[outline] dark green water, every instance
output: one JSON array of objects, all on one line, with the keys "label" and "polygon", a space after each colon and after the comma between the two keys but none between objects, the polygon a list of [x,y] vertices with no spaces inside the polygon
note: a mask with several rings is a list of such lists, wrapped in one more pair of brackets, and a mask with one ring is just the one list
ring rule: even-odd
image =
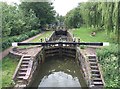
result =
[{"label": "dark green water", "polygon": [[86,87],[85,81],[84,80],[81,74],[80,68],[75,59],[65,58],[53,57],[49,57],[51,58],[47,58],[44,62],[44,63],[39,66],[36,73],[34,80],[32,84],[32,87]]}]

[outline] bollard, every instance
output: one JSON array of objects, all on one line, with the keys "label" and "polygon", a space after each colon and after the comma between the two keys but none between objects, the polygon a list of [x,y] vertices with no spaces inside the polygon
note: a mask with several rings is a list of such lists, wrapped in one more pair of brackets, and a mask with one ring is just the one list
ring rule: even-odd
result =
[{"label": "bollard", "polygon": [[45,38],[45,41],[48,42],[48,38]]},{"label": "bollard", "polygon": [[[76,42],[76,38],[74,36],[73,41],[74,42]],[[77,45],[72,45],[75,47]]]},{"label": "bollard", "polygon": [[76,38],[73,38],[73,42],[77,41],[76,40]]},{"label": "bollard", "polygon": [[[80,43],[80,39],[78,37],[78,43]],[[78,44],[77,46],[79,46]]]},{"label": "bollard", "polygon": [[78,37],[78,42],[80,42],[80,39]]},{"label": "bollard", "polygon": [[42,38],[40,39],[41,41],[42,43]]}]

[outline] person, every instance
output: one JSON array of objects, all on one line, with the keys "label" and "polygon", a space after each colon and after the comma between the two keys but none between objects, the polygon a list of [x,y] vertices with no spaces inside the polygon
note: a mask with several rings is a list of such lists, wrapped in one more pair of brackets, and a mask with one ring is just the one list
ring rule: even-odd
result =
[{"label": "person", "polygon": [[97,33],[93,32],[92,31],[91,36],[95,36],[96,34]]}]

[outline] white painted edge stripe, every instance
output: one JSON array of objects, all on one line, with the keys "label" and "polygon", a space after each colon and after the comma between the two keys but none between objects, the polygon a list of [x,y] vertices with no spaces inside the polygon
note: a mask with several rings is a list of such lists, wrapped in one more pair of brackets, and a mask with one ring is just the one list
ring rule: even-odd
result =
[{"label": "white painted edge stripe", "polygon": [[15,42],[13,43],[12,44],[13,47],[17,47],[19,45]]},{"label": "white painted edge stripe", "polygon": [[109,46],[109,42],[103,42],[103,46]]}]

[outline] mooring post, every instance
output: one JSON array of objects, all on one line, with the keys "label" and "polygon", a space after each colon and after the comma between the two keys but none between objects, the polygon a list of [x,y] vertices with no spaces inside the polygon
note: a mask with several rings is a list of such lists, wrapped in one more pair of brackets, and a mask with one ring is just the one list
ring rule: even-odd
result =
[{"label": "mooring post", "polygon": [[[76,42],[76,38],[74,36],[73,41],[74,42]],[[77,44],[73,44],[74,48],[76,45]]]},{"label": "mooring post", "polygon": [[48,42],[48,38],[45,38],[45,41]]},{"label": "mooring post", "polygon": [[[78,38],[78,43],[80,43],[80,38]],[[77,46],[79,46],[78,44]]]},{"label": "mooring post", "polygon": [[76,42],[76,38],[73,38],[73,42]]},{"label": "mooring post", "polygon": [[80,39],[78,37],[78,41],[80,44]]},{"label": "mooring post", "polygon": [[41,41],[42,43],[42,38],[40,39]]},{"label": "mooring post", "polygon": [[[47,43],[48,42],[48,38],[45,38],[45,42]],[[46,47],[50,46],[48,45],[50,44],[46,44]]]}]

